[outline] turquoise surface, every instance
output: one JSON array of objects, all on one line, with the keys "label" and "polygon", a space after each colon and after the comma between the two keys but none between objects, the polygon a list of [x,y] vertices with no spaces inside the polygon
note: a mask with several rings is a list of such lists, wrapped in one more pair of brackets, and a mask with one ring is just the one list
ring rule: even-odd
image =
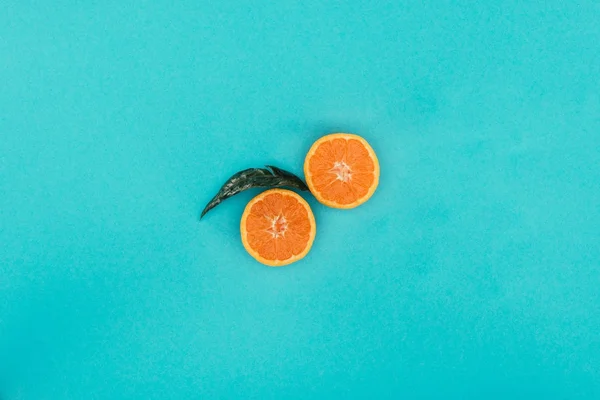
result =
[{"label": "turquoise surface", "polygon": [[[322,1],[6,1],[1,4],[0,21],[0,399],[48,399],[599,399],[600,395],[600,7],[596,1],[496,2]],[[323,134],[346,130],[366,137],[378,153],[382,171],[379,189],[369,203],[351,211],[326,208],[304,193],[317,218],[318,232],[314,247],[305,260],[279,270],[263,267],[246,254],[239,239],[239,219],[254,190],[227,201],[198,222],[199,212],[228,176],[242,168],[273,164],[300,174],[309,145]]]}]

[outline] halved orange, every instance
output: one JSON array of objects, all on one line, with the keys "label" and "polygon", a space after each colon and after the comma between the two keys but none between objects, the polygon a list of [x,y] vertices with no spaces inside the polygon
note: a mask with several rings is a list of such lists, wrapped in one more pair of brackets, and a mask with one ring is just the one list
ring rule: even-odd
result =
[{"label": "halved orange", "polygon": [[313,144],[306,157],[304,165],[305,176],[308,186],[315,197],[322,203],[330,207],[347,209],[356,207],[367,201],[373,194],[378,186],[380,171],[378,160],[376,154],[366,140],[357,135],[345,133],[337,133],[323,136]]},{"label": "halved orange", "polygon": [[243,245],[250,255],[260,262],[269,266],[284,266],[299,260],[306,256],[312,246],[316,233],[316,225],[313,213],[308,203],[299,195],[292,191],[283,189],[271,189],[260,194],[251,200],[246,207],[242,217],[240,226]]}]

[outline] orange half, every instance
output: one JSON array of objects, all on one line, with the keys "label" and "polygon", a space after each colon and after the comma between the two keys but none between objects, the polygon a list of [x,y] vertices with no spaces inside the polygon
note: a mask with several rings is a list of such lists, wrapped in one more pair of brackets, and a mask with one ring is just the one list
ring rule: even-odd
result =
[{"label": "orange half", "polygon": [[299,195],[292,191],[283,189],[271,189],[260,194],[251,200],[246,207],[242,217],[240,226],[243,245],[250,255],[263,264],[274,267],[288,265],[303,258],[310,250],[316,235],[316,225],[313,213],[308,203]]},{"label": "orange half", "polygon": [[313,144],[306,157],[304,165],[304,170],[307,183],[314,196],[322,203],[330,207],[347,209],[356,207],[364,203],[374,194],[379,182],[380,169],[376,154],[366,140],[357,135],[345,133],[336,133],[322,137]]}]

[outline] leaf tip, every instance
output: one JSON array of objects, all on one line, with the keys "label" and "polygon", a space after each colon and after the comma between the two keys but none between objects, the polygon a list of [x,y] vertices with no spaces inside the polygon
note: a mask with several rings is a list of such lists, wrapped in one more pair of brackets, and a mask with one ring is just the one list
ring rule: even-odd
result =
[{"label": "leaf tip", "polygon": [[200,215],[199,221],[200,219],[200,222],[205,215],[206,215],[209,210],[210,209],[205,208]]}]

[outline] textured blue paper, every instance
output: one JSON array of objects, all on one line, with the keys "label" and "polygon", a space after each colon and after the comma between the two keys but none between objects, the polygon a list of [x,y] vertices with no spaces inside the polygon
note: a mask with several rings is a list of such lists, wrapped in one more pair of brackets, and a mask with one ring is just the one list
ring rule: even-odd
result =
[{"label": "textured blue paper", "polygon": [[[599,399],[600,395],[600,11],[597,1],[293,1],[7,1],[0,6],[0,397],[4,399],[424,399]],[[365,136],[379,154],[382,174],[379,190],[367,204],[349,212],[325,208],[306,195],[317,217],[318,233],[312,252],[302,262],[280,269],[264,268],[245,253],[239,238],[239,221],[244,205],[257,191],[226,201],[199,223],[199,212],[228,176],[242,168],[273,164],[300,174],[308,146],[322,134],[343,130]]]}]

